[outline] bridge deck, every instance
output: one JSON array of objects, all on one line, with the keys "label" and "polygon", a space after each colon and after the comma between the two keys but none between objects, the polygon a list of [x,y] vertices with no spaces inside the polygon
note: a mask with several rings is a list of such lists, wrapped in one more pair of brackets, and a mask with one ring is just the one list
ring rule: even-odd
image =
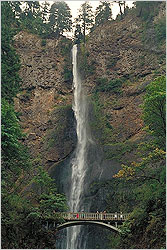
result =
[{"label": "bridge deck", "polygon": [[55,213],[62,217],[66,220],[69,221],[82,220],[87,221],[85,220],[102,221],[124,221],[128,218],[129,214],[115,213],[103,213],[105,212],[99,213],[91,213],[81,212],[75,213],[67,212],[64,212],[60,213]]}]

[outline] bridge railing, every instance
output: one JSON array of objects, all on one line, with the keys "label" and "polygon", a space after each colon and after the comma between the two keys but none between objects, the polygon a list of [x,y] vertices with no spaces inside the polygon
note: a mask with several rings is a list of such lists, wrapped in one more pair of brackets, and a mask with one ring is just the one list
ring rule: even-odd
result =
[{"label": "bridge railing", "polygon": [[103,213],[105,212],[98,213],[91,213],[81,212],[75,213],[67,212],[64,212],[60,213],[55,213],[62,217],[66,220],[94,220],[100,221],[98,220],[105,221],[123,221],[127,219],[128,218],[128,214],[118,213]]}]

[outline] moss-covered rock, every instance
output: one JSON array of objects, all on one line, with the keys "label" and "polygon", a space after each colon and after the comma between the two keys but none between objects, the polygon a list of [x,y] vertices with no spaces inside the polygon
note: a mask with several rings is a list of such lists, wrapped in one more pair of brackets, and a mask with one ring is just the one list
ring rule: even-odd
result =
[{"label": "moss-covered rock", "polygon": [[43,152],[44,156],[48,162],[57,162],[62,160],[69,156],[73,151],[76,145],[76,139],[75,122],[73,110],[71,105],[67,105],[65,106],[59,106],[55,107],[51,114],[50,119],[48,122],[48,126],[47,133],[44,139]]}]

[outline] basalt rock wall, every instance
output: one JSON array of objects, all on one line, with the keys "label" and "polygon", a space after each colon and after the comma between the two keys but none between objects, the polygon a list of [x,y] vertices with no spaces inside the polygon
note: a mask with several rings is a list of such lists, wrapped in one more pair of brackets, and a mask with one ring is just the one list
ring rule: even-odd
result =
[{"label": "basalt rock wall", "polygon": [[[22,80],[20,93],[15,100],[15,109],[21,113],[20,120],[21,125],[26,135],[24,142],[28,147],[33,158],[40,158],[45,168],[50,169],[52,165],[63,160],[71,154],[75,147],[76,139],[74,115],[72,109],[72,73],[71,52],[72,44],[71,40],[61,37],[58,39],[42,39],[37,36],[24,31],[19,33],[15,37],[15,47],[18,54],[19,54],[21,63],[20,76]],[[67,72],[69,73],[70,77],[65,77]]]}]

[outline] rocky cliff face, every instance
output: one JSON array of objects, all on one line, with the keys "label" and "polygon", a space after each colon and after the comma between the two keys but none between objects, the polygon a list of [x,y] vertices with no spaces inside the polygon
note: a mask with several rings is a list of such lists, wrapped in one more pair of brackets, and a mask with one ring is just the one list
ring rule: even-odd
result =
[{"label": "rocky cliff face", "polygon": [[[152,26],[144,29],[141,19],[131,15],[127,15],[124,19],[117,21],[107,22],[96,29],[91,35],[86,47],[88,67],[93,69],[87,75],[85,83],[88,93],[91,94],[98,91],[99,101],[103,106],[103,111],[107,116],[109,124],[113,127],[114,133],[115,141],[122,142],[128,139],[133,140],[142,134],[143,123],[141,117],[141,109],[142,99],[146,86],[159,75],[165,74],[165,43],[160,44],[157,40],[157,38],[154,25],[161,19],[165,18],[164,5],[162,4],[158,15],[156,16]],[[106,84],[106,89],[100,86]],[[117,88],[113,85],[117,84]]]},{"label": "rocky cliff face", "polygon": [[15,36],[15,48],[20,56],[21,64],[20,75],[22,79],[22,83],[21,85],[22,91],[15,100],[15,106],[17,111],[21,112],[21,124],[26,134],[26,138],[24,142],[29,148],[34,158],[40,157],[46,168],[50,167],[52,163],[59,162],[60,160],[65,158],[73,151],[76,139],[74,124],[74,118],[71,105],[72,101],[72,83],[71,78],[65,77],[67,70],[70,75],[71,73],[71,41],[63,37],[58,40],[47,39],[43,40],[32,34],[25,32],[21,32]]}]

